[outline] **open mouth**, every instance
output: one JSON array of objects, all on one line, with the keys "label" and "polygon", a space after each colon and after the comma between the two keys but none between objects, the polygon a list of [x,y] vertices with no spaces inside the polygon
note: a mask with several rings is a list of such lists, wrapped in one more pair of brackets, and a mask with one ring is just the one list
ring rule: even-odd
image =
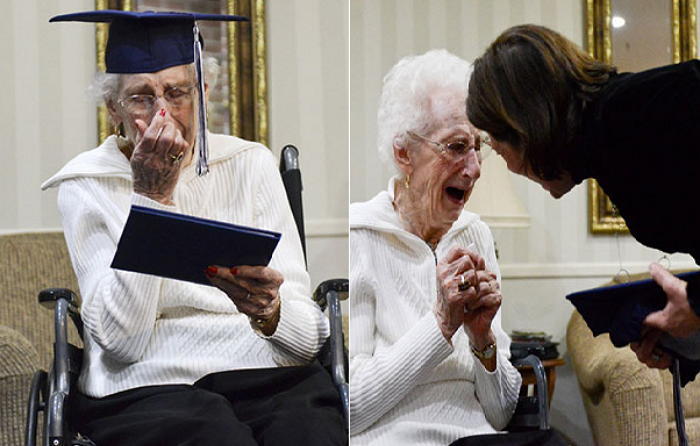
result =
[{"label": "open mouth", "polygon": [[452,201],[457,204],[463,204],[465,199],[466,191],[462,189],[454,187],[447,187],[445,190],[448,198]]}]

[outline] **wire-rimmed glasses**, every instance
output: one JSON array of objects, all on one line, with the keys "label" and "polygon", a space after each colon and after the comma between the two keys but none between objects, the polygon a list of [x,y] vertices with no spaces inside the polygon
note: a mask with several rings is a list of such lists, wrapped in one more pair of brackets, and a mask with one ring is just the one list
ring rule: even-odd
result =
[{"label": "wire-rimmed glasses", "polygon": [[420,139],[434,146],[440,154],[452,158],[458,158],[464,156],[469,150],[474,149],[480,162],[488,157],[492,150],[490,137],[484,132],[479,132],[476,139],[477,146],[471,145],[468,139],[460,139],[445,143],[433,141],[419,134],[408,130],[407,134],[415,138]]},{"label": "wire-rimmed glasses", "polygon": [[165,90],[162,95],[144,94],[134,94],[118,100],[117,103],[125,109],[129,114],[140,117],[151,117],[155,112],[155,107],[159,97],[162,97],[171,107],[175,109],[187,106],[192,104],[192,93],[195,85],[177,86],[171,87]]}]

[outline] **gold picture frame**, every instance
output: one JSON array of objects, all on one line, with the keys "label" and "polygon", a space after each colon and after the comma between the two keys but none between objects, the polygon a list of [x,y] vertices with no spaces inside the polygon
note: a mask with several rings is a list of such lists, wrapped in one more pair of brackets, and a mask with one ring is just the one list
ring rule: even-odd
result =
[{"label": "gold picture frame", "polygon": [[[585,0],[585,36],[588,53],[594,58],[614,65],[614,60],[611,28],[612,24],[612,0]],[[673,63],[689,60],[695,58],[697,53],[696,44],[696,0],[670,0],[671,8],[672,59]],[[595,180],[591,179],[588,182],[589,210],[589,228],[591,233],[598,234],[629,233],[629,230],[613,204]]]},{"label": "gold picture frame", "polygon": [[[225,13],[242,15],[250,18],[250,22],[226,22],[227,45],[228,115],[230,133],[245,139],[257,141],[267,146],[269,137],[268,120],[267,80],[265,33],[265,0],[221,0],[222,6],[226,6]],[[97,69],[105,71],[104,51],[106,46],[108,29],[108,24],[97,24],[96,33],[96,53]],[[95,9],[118,9],[128,11],[135,9],[135,0],[95,0]],[[98,122],[98,136],[100,143],[114,131],[110,127],[106,107],[103,105],[98,108],[97,116]]]}]

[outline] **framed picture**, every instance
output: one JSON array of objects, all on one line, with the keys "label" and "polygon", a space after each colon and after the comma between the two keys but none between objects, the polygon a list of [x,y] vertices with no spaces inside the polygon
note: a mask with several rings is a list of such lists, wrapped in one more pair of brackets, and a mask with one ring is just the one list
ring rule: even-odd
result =
[{"label": "framed picture", "polygon": [[[250,22],[215,22],[203,21],[198,23],[205,42],[204,52],[206,57],[216,57],[221,68],[216,88],[210,89],[208,104],[208,129],[215,133],[231,134],[267,145],[268,137],[267,76],[265,38],[265,0],[95,0],[96,9],[115,9],[131,11],[178,11],[242,15],[250,18]],[[105,70],[104,52],[109,24],[97,24],[96,35],[97,67],[101,72]],[[98,137],[100,142],[112,133],[105,105],[98,108]]]},{"label": "framed picture", "polygon": [[[585,36],[588,51],[594,58],[616,66],[619,72],[635,72],[692,59],[696,57],[696,0],[584,0],[586,13]],[[628,228],[614,205],[595,180],[589,180],[588,190],[589,200],[589,230],[595,234],[628,233]]]}]

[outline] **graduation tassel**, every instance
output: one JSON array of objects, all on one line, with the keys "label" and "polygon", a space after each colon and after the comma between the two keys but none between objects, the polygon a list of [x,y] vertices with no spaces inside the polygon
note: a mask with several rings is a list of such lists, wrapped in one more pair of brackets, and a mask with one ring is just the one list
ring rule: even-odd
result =
[{"label": "graduation tassel", "polygon": [[194,39],[194,62],[197,80],[198,100],[198,135],[197,139],[199,156],[197,162],[196,171],[199,176],[204,176],[209,172],[208,161],[207,121],[206,116],[205,91],[204,81],[203,64],[202,50],[197,23],[195,22],[193,27]]}]

